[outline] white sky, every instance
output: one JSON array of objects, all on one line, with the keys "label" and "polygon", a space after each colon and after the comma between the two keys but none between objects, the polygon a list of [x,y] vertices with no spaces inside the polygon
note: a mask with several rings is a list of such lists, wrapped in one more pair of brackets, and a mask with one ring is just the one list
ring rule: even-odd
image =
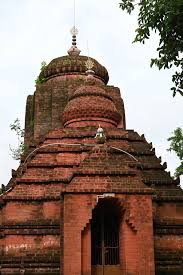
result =
[{"label": "white sky", "polygon": [[[162,162],[167,161],[169,170],[173,175],[175,167],[180,163],[173,153],[167,152],[168,145],[167,138],[176,127],[183,127],[182,110],[182,97],[177,95],[174,99],[170,90],[171,84],[171,71],[159,71],[155,68],[150,68],[150,58],[156,56],[155,50],[158,44],[158,38],[154,35],[145,46],[141,44],[132,44],[136,22],[136,15],[130,16],[117,7],[120,0],[76,0],[76,25],[79,29],[78,46],[84,55],[87,55],[87,40],[89,41],[90,55],[96,59],[108,69],[110,79],[109,84],[119,87],[125,103],[127,124],[127,128],[136,130],[141,134],[145,134],[147,141],[153,143],[157,156],[162,156]],[[65,55],[71,44],[70,30],[73,25],[73,0],[1,0],[0,5],[0,108],[0,127],[1,131],[0,140],[0,184],[7,184],[10,178],[12,168],[16,169],[19,163],[10,156],[9,144],[16,147],[17,139],[8,126],[18,117],[24,126],[24,120],[26,97],[35,91],[34,81],[40,71],[40,64],[44,60],[48,63],[55,57]]]}]

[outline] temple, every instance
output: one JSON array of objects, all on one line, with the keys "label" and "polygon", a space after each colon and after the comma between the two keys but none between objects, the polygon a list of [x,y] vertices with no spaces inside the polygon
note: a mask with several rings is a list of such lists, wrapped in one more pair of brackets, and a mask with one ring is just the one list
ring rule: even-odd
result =
[{"label": "temple", "polygon": [[183,275],[183,191],[178,180],[173,179],[166,170],[166,163],[161,164],[161,158],[157,158],[152,143],[148,143],[144,136],[126,128],[125,111],[124,105],[119,88],[107,85],[109,78],[106,68],[93,58],[81,55],[76,43],[77,30],[73,27],[72,32],[73,38],[72,45],[67,55],[54,59],[47,65],[43,67],[37,81],[35,93],[27,97],[25,121],[25,145],[27,149],[21,159],[21,163],[17,171],[12,170],[12,177],[0,196],[0,274],[5,275],[25,274],[66,275]]}]

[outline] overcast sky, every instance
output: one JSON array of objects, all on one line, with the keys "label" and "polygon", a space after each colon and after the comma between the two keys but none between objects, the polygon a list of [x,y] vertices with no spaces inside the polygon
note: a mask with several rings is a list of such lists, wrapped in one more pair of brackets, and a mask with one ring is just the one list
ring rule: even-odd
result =
[{"label": "overcast sky", "polygon": [[[158,37],[153,35],[146,45],[132,44],[136,22],[136,14],[130,16],[118,8],[119,0],[76,0],[76,25],[79,30],[78,45],[82,54],[87,55],[87,39],[89,43],[90,56],[95,58],[108,69],[110,79],[109,84],[119,87],[125,103],[127,128],[136,130],[141,134],[145,134],[147,141],[153,143],[158,157],[162,155],[162,162],[167,161],[169,170],[173,175],[175,168],[179,162],[173,153],[167,152],[168,145],[167,138],[176,127],[183,127],[183,116],[182,97],[177,95],[174,99],[170,91],[172,71],[159,71],[155,68],[150,68],[150,58],[156,56],[156,48],[158,44]],[[40,71],[40,65],[43,60],[48,63],[54,58],[66,54],[71,45],[71,39],[70,30],[73,25],[73,0],[0,0],[0,7],[0,101],[0,127],[1,131],[0,140],[0,184],[7,184],[11,175],[11,168],[16,169],[19,163],[10,156],[9,145],[16,147],[17,139],[13,132],[11,132],[9,125],[18,117],[21,121],[23,128],[25,109],[26,97],[35,91],[35,80]]]}]

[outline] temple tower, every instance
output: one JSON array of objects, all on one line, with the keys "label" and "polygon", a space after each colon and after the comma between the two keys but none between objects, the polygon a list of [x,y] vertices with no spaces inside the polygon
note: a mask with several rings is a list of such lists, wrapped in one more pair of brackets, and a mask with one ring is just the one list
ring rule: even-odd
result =
[{"label": "temple tower", "polygon": [[166,163],[161,164],[161,159],[157,158],[152,144],[147,142],[144,136],[126,128],[124,104],[119,88],[107,85],[109,77],[106,68],[93,58],[81,55],[76,43],[77,30],[74,26],[72,30],[73,41],[68,55],[56,58],[43,68],[39,76],[35,93],[27,97],[25,123],[25,141],[28,151],[22,158],[21,164],[17,171],[13,171],[12,178],[0,197],[0,248],[1,258],[0,271],[2,275],[28,274],[69,275],[182,275],[183,245],[183,192],[179,185],[179,180],[174,180],[166,170]]}]

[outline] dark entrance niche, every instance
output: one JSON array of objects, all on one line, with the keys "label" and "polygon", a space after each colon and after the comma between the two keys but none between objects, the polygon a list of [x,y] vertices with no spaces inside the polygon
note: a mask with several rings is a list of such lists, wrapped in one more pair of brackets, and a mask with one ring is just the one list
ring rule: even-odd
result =
[{"label": "dark entrance niche", "polygon": [[119,246],[119,235],[120,215],[120,211],[119,207],[116,203],[116,199],[103,199],[99,201],[97,206],[93,212],[93,216],[91,224],[91,251],[92,273],[94,275],[104,275],[113,274],[117,275],[120,274]]}]

